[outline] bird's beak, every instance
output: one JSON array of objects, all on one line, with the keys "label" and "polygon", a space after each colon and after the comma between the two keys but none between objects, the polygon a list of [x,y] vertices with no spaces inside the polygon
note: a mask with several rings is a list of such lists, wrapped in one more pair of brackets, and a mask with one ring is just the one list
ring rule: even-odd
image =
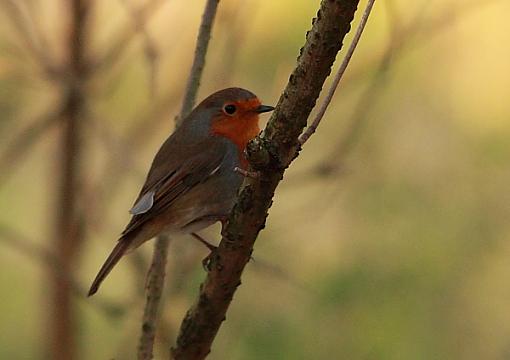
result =
[{"label": "bird's beak", "polygon": [[258,113],[263,113],[273,111],[275,108],[272,106],[264,105],[260,105],[255,111]]}]

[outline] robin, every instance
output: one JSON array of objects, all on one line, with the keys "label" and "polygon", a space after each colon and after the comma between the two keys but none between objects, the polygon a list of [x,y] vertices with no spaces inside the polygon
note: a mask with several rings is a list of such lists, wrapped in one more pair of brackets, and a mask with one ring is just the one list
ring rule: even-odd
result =
[{"label": "robin", "polygon": [[[101,283],[124,254],[136,248],[146,241],[162,233],[175,234],[189,234],[200,230],[218,221],[224,223],[234,203],[237,192],[243,180],[242,170],[246,171],[248,164],[244,154],[247,143],[259,133],[259,114],[275,110],[272,106],[262,105],[259,99],[250,91],[240,88],[227,88],[211,95],[204,100],[184,119],[180,125],[163,144],[155,156],[145,182],[131,210],[132,218],[123,232],[114,248],[99,271],[91,286],[88,295],[96,293]],[[236,167],[242,171],[235,171]]]}]

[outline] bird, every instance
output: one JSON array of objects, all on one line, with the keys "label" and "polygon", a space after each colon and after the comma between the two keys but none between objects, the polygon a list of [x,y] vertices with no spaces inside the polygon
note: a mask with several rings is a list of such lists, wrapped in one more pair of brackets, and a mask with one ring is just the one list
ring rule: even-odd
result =
[{"label": "bird", "polygon": [[273,106],[263,105],[255,94],[245,89],[232,87],[218,91],[207,97],[187,115],[162,145],[155,156],[145,181],[130,211],[131,219],[93,281],[87,296],[95,294],[103,281],[123,256],[147,241],[161,234],[190,234],[205,228],[219,221],[224,225],[232,207],[248,166],[245,151],[248,142],[260,133],[259,114],[274,110]]}]

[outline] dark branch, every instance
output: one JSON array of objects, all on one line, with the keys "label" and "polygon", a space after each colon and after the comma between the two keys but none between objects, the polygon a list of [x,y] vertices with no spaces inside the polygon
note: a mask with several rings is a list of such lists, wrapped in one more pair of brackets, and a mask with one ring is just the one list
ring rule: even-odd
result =
[{"label": "dark branch", "polygon": [[343,76],[358,44],[374,4],[375,0],[369,0],[355,35],[349,47],[335,76],[332,84],[327,94],[325,99],[312,123],[300,137],[299,140],[302,146],[315,132],[321,121],[328,107]]},{"label": "dark branch", "polygon": [[263,133],[249,144],[247,151],[252,168],[261,174],[256,178],[246,177],[235,206],[223,231],[223,237],[218,249],[211,257],[211,269],[201,286],[198,298],[183,320],[177,342],[172,351],[172,356],[176,359],[203,359],[210,351],[211,345],[225,316],[236,289],[240,284],[242,271],[250,258],[255,240],[259,232],[265,225],[265,221],[276,188],[283,176],[285,170],[297,155],[300,148],[298,138],[306,125],[308,117],[317,100],[325,80],[330,72],[336,56],[342,45],[343,39],[350,29],[350,25],[358,4],[357,0],[323,0],[316,19],[298,58],[298,63],[279,101],[275,111]]}]

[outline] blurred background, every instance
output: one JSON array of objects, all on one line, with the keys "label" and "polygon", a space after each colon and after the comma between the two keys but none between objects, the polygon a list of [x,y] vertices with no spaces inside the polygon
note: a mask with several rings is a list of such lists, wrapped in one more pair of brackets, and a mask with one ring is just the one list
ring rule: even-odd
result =
[{"label": "blurred background", "polygon": [[[345,77],[321,125],[292,166],[279,187],[267,223],[256,244],[254,255],[211,352],[209,359],[510,359],[510,140],[509,1],[454,0],[429,1],[379,0]],[[86,299],[85,291],[129,218],[128,213],[156,150],[172,130],[181,104],[204,1],[148,0],[82,1],[81,11],[71,11],[76,0],[0,0],[0,359],[134,359],[142,314],[144,282],[153,246],[148,242],[118,265],[96,296]],[[266,104],[275,104],[288,79],[320,1],[220,1],[199,98],[224,87],[239,86],[253,90]],[[181,321],[205,275],[200,262],[208,250],[186,236],[171,242],[164,305],[155,349],[157,360],[166,358]],[[218,241],[219,225],[202,234]]]}]

